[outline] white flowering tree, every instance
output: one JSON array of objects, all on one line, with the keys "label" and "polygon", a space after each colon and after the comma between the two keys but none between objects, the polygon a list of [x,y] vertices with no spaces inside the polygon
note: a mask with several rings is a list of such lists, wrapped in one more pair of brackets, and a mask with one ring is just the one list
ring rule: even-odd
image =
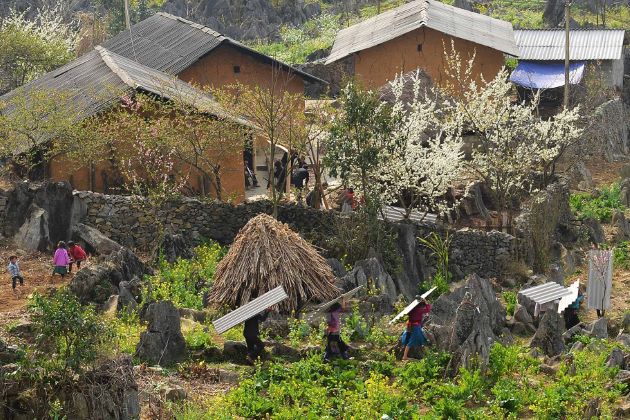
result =
[{"label": "white flowering tree", "polygon": [[409,78],[401,74],[390,85],[393,96],[392,117],[396,124],[390,139],[390,145],[382,150],[383,155],[378,172],[382,203],[398,202],[405,210],[407,219],[413,209],[421,209],[425,215],[429,210],[444,213],[449,209],[444,198],[448,190],[461,175],[464,164],[463,159],[461,129],[457,122],[444,117],[449,115],[450,105],[444,103],[439,107],[435,98],[438,96],[436,90],[424,91],[418,71]]},{"label": "white flowering tree", "polygon": [[75,51],[78,39],[78,33],[74,22],[66,22],[63,17],[64,13],[63,6],[60,1],[57,6],[38,9],[32,18],[28,18],[26,12],[19,12],[12,10],[6,18],[0,20],[0,94],[13,89],[26,83],[44,73],[52,70],[66,63],[75,57]]},{"label": "white flowering tree", "polygon": [[482,179],[492,194],[498,209],[502,211],[510,209],[513,202],[517,201],[530,191],[532,183],[532,174],[538,172],[543,174],[543,184],[548,183],[555,171],[555,166],[569,148],[580,140],[582,131],[578,123],[580,117],[578,108],[563,111],[551,118],[545,119],[538,114],[539,96],[535,95],[530,102],[517,102],[512,95],[512,85],[509,81],[507,70],[502,70],[492,81],[477,80],[471,76],[474,57],[464,64],[453,48],[446,58],[451,84],[446,88],[454,100],[449,116],[453,124],[463,127],[465,131],[475,136],[476,144],[472,159],[467,166]]}]

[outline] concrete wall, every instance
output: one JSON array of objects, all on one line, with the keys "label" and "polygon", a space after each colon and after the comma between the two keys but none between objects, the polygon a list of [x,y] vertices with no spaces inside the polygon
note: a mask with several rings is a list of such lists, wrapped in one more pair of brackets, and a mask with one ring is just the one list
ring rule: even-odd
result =
[{"label": "concrete wall", "polygon": [[426,71],[435,83],[439,85],[448,81],[444,72],[445,66],[445,50],[450,51],[452,40],[464,63],[476,52],[476,58],[474,63],[473,74],[478,80],[483,76],[487,80],[494,78],[504,64],[504,56],[502,52],[468,41],[454,38],[429,28],[423,27],[380,45],[361,51],[355,55],[355,74],[365,87],[375,89],[379,88],[402,72],[405,73],[420,68]]}]

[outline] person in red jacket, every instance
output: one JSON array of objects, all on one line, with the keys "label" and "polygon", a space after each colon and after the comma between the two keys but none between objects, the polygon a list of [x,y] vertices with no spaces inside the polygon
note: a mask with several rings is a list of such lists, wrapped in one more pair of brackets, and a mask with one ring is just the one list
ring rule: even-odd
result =
[{"label": "person in red jacket", "polygon": [[80,269],[81,262],[85,260],[87,256],[86,252],[78,245],[72,241],[68,241],[68,253],[71,260],[69,264],[68,273],[72,272],[73,263],[76,263],[77,267],[77,270],[81,270]]},{"label": "person in red jacket", "polygon": [[431,309],[431,304],[430,304],[418,296],[416,298],[419,302],[409,313],[406,331],[402,334],[402,343],[405,347],[404,348],[403,361],[409,360],[408,354],[411,347],[420,346],[425,345],[428,341],[422,328],[424,321],[424,316],[430,313]]}]

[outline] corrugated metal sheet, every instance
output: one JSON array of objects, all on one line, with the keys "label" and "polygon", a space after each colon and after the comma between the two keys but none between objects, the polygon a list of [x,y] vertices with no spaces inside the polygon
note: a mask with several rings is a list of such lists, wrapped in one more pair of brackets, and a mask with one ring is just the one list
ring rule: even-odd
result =
[{"label": "corrugated metal sheet", "polygon": [[604,310],[609,308],[611,301],[612,279],[613,262],[612,251],[604,250],[591,250],[589,253],[589,275],[587,289],[587,306],[592,309]]},{"label": "corrugated metal sheet", "polygon": [[517,56],[519,51],[515,43],[512,25],[507,22],[447,5],[435,0],[416,0],[381,14],[345,29],[341,30],[337,35],[331,52],[326,62],[327,64],[339,60],[352,54],[381,44],[424,26],[431,28],[454,37],[466,40],[498,50],[511,55]]},{"label": "corrugated metal sheet", "polygon": [[[622,59],[625,30],[598,30],[570,30],[570,60],[613,60]],[[565,60],[565,32],[561,30],[515,30],[514,34],[520,53],[519,58],[523,60]]]},{"label": "corrugated metal sheet", "polygon": [[[401,221],[405,219],[405,211],[403,208],[392,206],[383,206],[383,212],[386,220],[392,222],[396,222]],[[437,221],[437,215],[429,213],[425,214],[415,209],[410,212],[409,220],[416,223],[428,223],[435,224]],[[380,213],[378,217],[381,221],[383,218]]]},{"label": "corrugated metal sheet", "polygon": [[282,286],[279,286],[272,290],[218,319],[213,322],[216,332],[220,334],[260,313],[266,309],[288,298],[288,296]]},{"label": "corrugated metal sheet", "polygon": [[571,293],[561,298],[558,304],[558,313],[561,313],[578,298],[579,292],[579,279],[572,284],[568,288]]},{"label": "corrugated metal sheet", "polygon": [[313,312],[308,318],[309,322],[318,316],[324,311],[340,300],[351,297],[365,286],[361,285],[349,291],[330,301],[322,305]]},{"label": "corrugated metal sheet", "polygon": [[[419,304],[419,300],[415,299],[389,322],[389,326],[390,325],[394,323],[398,320],[405,315],[409,314],[409,312]],[[425,299],[438,287],[433,287],[422,295],[421,294],[421,299]]]},{"label": "corrugated metal sheet", "polygon": [[554,282],[549,282],[544,284],[520,291],[519,294],[541,305],[560,299],[565,296],[571,294],[571,291],[567,288]]},{"label": "corrugated metal sheet", "polygon": [[102,45],[107,49],[149,67],[171,74],[179,74],[220,45],[225,43],[257,59],[270,64],[279,65],[283,68],[311,82],[326,83],[322,80],[252,49],[203,25],[167,13],[159,12],[132,26],[130,34],[126,29]]}]

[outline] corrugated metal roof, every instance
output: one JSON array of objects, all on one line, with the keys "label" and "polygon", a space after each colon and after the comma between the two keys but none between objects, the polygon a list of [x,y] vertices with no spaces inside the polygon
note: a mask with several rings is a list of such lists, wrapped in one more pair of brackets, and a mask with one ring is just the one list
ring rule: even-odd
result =
[{"label": "corrugated metal roof", "polygon": [[544,284],[520,291],[519,294],[541,305],[550,302],[554,301],[570,294],[571,294],[571,290],[555,282],[549,282]]},{"label": "corrugated metal roof", "polygon": [[408,3],[342,30],[338,33],[326,64],[339,60],[352,54],[381,44],[424,26],[434,29],[450,36],[466,40],[498,50],[511,55],[517,56],[519,51],[514,40],[513,29],[511,23],[441,3],[435,0],[418,0]]},{"label": "corrugated metal roof", "polygon": [[278,287],[268,292],[246,304],[218,319],[213,322],[216,332],[220,334],[260,313],[266,309],[288,298],[288,296],[282,286],[278,286]]},{"label": "corrugated metal roof", "polygon": [[[570,60],[616,60],[623,58],[623,45],[625,30],[570,30]],[[523,60],[565,60],[565,32],[561,30],[515,30],[514,33],[517,45],[520,51],[519,58]]]},{"label": "corrugated metal roof", "polygon": [[[172,76],[148,67],[111,52],[102,47],[96,47],[94,50],[54,71],[48,73],[23,86],[0,97],[0,101],[9,101],[17,95],[27,95],[32,91],[58,91],[68,95],[65,105],[75,110],[78,121],[99,113],[119,103],[122,96],[131,92],[139,90],[154,94],[167,99],[180,100],[204,112],[223,118],[227,118],[244,125],[253,126],[245,120],[231,115],[210,95]],[[6,112],[12,112],[9,108]]]},{"label": "corrugated metal roof", "polygon": [[[401,221],[405,219],[405,209],[399,207],[391,206],[383,206],[383,210],[384,216],[386,220],[392,222],[396,222]],[[437,215],[430,213],[424,214],[424,212],[420,212],[419,210],[413,209],[409,216],[409,220],[416,223],[431,223],[433,224],[437,222]],[[380,212],[377,218],[382,219]]]},{"label": "corrugated metal roof", "polygon": [[322,80],[252,49],[203,25],[163,12],[159,12],[132,26],[131,31],[131,38],[128,30],[124,30],[102,45],[107,49],[149,67],[171,74],[179,74],[220,45],[227,44],[268,64],[280,65],[284,69],[298,75],[311,82],[326,83]]}]

